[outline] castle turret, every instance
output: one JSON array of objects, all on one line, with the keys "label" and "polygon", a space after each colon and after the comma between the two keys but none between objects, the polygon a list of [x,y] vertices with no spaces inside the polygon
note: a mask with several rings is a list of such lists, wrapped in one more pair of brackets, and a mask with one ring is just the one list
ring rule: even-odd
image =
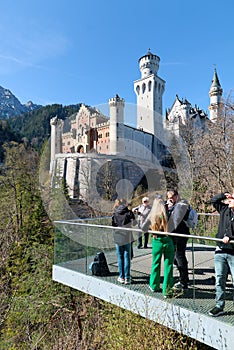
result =
[{"label": "castle turret", "polygon": [[50,173],[54,172],[53,171],[55,158],[56,150],[56,128],[58,121],[58,120],[57,116],[53,118],[52,117],[50,121],[51,129],[51,149],[50,166]]},{"label": "castle turret", "polygon": [[114,98],[109,99],[110,115],[110,154],[123,153],[124,151],[124,108],[125,102],[124,104],[124,99],[120,98],[117,94]]},{"label": "castle turret", "polygon": [[161,132],[162,128],[162,98],[165,88],[165,81],[163,80],[157,75],[159,67],[160,58],[148,51],[148,53],[139,59],[139,66],[141,74],[141,79],[134,81],[134,88],[137,98],[137,128],[142,129],[155,135]]},{"label": "castle turret", "polygon": [[209,93],[210,99],[210,104],[209,108],[210,112],[210,119],[212,122],[216,122],[217,118],[221,108],[222,98],[222,93],[223,91],[220,84],[216,70],[215,68],[213,77],[212,82]]}]

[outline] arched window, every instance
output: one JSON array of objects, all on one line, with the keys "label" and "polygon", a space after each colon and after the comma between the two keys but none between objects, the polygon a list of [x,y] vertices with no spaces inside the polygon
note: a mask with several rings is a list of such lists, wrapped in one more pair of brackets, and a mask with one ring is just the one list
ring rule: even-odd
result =
[{"label": "arched window", "polygon": [[145,83],[144,84],[143,82],[142,89],[143,95],[146,89],[146,87]]},{"label": "arched window", "polygon": [[150,93],[152,86],[152,81],[149,81],[148,84],[148,90]]},{"label": "arched window", "polygon": [[138,84],[136,88],[137,95],[139,95],[140,91],[140,86]]}]

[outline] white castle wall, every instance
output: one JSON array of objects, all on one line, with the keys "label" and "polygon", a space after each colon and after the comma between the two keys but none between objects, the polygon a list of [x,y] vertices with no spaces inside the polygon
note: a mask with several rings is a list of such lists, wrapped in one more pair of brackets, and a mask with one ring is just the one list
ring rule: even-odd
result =
[{"label": "white castle wall", "polygon": [[[98,174],[104,166],[106,170],[104,182],[104,190],[106,190],[108,185],[111,187],[116,185],[116,177],[120,180],[124,179],[131,184],[132,188],[136,188],[142,179],[147,173],[149,171],[157,169],[157,174],[160,174],[160,180],[163,175],[163,171],[159,161],[153,156],[151,151],[143,145],[133,141],[129,139],[128,150],[125,154],[118,153],[115,155],[100,155],[96,153],[84,154],[77,153],[67,154],[60,154],[56,155],[55,166],[55,173],[57,178],[65,179],[70,198],[79,198],[89,202],[89,203],[100,197],[100,193],[97,192],[98,184]],[[149,177],[147,181],[152,190],[156,190],[157,184],[157,176]],[[151,141],[149,135],[146,134],[142,141],[147,144]],[[107,174],[110,169],[110,175]]]},{"label": "white castle wall", "polygon": [[[117,156],[123,159],[132,159],[137,164],[142,164],[142,168],[147,169],[157,166],[167,151],[165,146],[169,146],[174,136],[180,137],[180,125],[179,121],[185,124],[190,111],[191,106],[187,100],[180,102],[177,96],[166,122],[162,123],[162,98],[165,87],[165,82],[157,75],[159,67],[160,58],[149,52],[138,60],[141,74],[141,78],[134,82],[134,88],[137,98],[137,129],[124,124],[124,100],[117,95],[109,100],[110,116],[109,120],[98,112],[97,110],[83,105],[76,117],[76,124],[73,120],[73,128],[72,132],[76,132],[76,139],[68,143],[74,142],[76,153],[78,145],[83,145],[85,153],[60,154],[61,150],[62,134],[61,136],[63,121],[58,122],[57,118],[51,118],[51,158],[50,171],[53,176],[64,177],[69,190],[69,196],[74,197],[90,198],[90,192],[96,186],[91,182],[94,181],[91,173],[101,166],[102,162],[110,161]],[[210,95],[211,103],[210,108],[212,116],[216,116],[218,108],[217,104],[221,101],[222,90],[215,70],[214,78],[214,82],[210,90]],[[90,127],[96,128],[96,132],[103,136],[100,132],[101,128],[106,128],[107,137],[101,139],[106,148],[101,147],[98,140],[94,140],[94,151],[99,152],[103,154],[90,154],[89,140],[86,131],[90,131]],[[204,126],[205,119],[196,120],[196,127]],[[103,153],[109,153],[109,158]],[[92,118],[92,126],[89,125]],[[74,130],[75,123],[77,129]]]}]

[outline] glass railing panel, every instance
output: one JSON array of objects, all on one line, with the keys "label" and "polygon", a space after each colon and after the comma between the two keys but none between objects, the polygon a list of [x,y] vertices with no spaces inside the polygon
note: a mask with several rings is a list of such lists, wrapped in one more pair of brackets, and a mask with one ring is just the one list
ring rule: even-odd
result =
[{"label": "glass railing panel", "polygon": [[[117,283],[118,272],[117,257],[114,239],[114,232],[118,232],[119,228],[114,228],[110,225],[111,221],[110,217],[83,220],[63,221],[55,221],[55,235],[54,264],[85,274],[92,275],[89,265],[92,263],[97,252],[103,251],[106,257],[110,271],[110,275],[100,277],[112,283]],[[200,214],[198,225],[188,238],[188,242],[186,254],[189,262],[189,274],[190,282],[189,291],[187,294],[189,301],[201,298],[214,298],[214,252],[216,244],[216,239],[214,237],[217,231],[219,215],[208,215]],[[124,230],[132,233],[134,256],[132,263],[132,271],[133,283],[129,288],[135,289],[144,293],[149,293],[148,283],[151,268],[150,259],[151,250],[137,249],[137,238],[140,233],[139,229],[134,228]],[[145,269],[141,271],[141,265],[135,264],[139,260],[143,264],[147,265]],[[175,281],[179,273],[174,268]],[[162,262],[162,278],[163,276],[163,260]],[[175,236],[178,234],[169,234]]]},{"label": "glass railing panel", "polygon": [[[116,282],[118,273],[116,248],[114,240],[114,233],[120,230],[111,226],[102,225],[103,221],[99,219],[97,220],[89,220],[88,224],[86,220],[64,221],[55,221],[55,233],[54,264],[59,265],[82,273],[92,275],[91,271],[89,267],[94,260],[96,253],[103,251],[106,257],[111,273],[107,276],[101,276],[104,278],[106,277],[113,282]],[[131,234],[133,240],[137,240],[139,230],[135,231],[127,228],[126,231]],[[110,218],[104,219],[104,221],[110,223]]]},{"label": "glass railing panel", "polygon": [[[191,233],[198,236],[202,236],[214,238],[217,232],[219,219],[219,214],[207,214],[199,213],[198,216],[198,223],[195,229],[190,231],[192,232]],[[212,241],[206,241],[205,245],[206,244],[212,244]],[[200,239],[200,243],[205,242],[201,237]]]}]

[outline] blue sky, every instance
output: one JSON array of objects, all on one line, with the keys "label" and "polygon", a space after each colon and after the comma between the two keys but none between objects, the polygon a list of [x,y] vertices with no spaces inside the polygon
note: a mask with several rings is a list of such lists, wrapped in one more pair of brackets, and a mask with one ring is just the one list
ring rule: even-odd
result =
[{"label": "blue sky", "polygon": [[[35,103],[44,105],[55,103],[66,105],[82,102],[89,105],[104,104],[117,93],[128,103],[136,103],[133,81],[140,78],[138,59],[148,52],[148,48],[161,59],[158,75],[167,82],[163,100],[163,109],[169,108],[173,104],[176,94],[181,98],[185,97],[192,103],[207,111],[209,103],[209,91],[215,65],[225,96],[229,96],[234,86],[234,66],[233,62],[234,44],[234,29],[233,22],[234,4],[233,0],[216,1],[204,0],[189,1],[183,0],[150,0],[146,1],[132,0],[29,0],[11,1],[1,1],[0,24],[0,85],[11,90],[22,103],[31,100]],[[131,125],[135,121],[129,120]]]}]

